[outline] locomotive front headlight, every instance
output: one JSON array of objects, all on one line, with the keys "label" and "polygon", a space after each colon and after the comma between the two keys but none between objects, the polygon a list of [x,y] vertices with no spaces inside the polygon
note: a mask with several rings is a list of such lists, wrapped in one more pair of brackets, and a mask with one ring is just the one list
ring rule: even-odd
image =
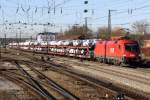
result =
[{"label": "locomotive front headlight", "polygon": [[134,57],[135,55],[134,54],[130,54],[130,57]]},{"label": "locomotive front headlight", "polygon": [[126,54],[124,54],[123,57],[126,57]]}]

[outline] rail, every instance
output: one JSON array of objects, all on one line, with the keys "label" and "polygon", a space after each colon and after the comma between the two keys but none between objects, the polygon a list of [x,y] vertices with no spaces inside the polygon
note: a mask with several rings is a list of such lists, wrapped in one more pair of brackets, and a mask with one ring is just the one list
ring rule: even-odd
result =
[{"label": "rail", "polygon": [[26,63],[27,67],[29,68],[36,73],[41,76],[43,77],[41,78],[43,78],[47,81],[49,85],[51,85],[53,89],[57,91],[65,97],[69,98],[71,100],[78,100],[78,98],[65,89],[63,88],[55,82],[46,76],[42,73],[36,69],[34,67],[30,66],[31,65]]},{"label": "rail", "polygon": [[17,61],[15,61],[15,63],[17,67],[26,77],[31,83],[32,84],[33,84],[35,88],[39,91],[40,91],[40,92],[45,99],[48,100],[56,100],[56,98],[55,98],[46,90],[31,76],[28,72],[21,67]]},{"label": "rail", "polygon": [[[65,89],[63,88],[52,80],[46,76],[42,73],[31,66],[29,64],[25,63],[25,65],[38,75],[40,75],[46,82],[47,80],[48,85],[54,90],[58,92],[66,98],[70,99],[71,100],[78,100],[78,98]],[[38,80],[36,81],[33,77],[29,75],[29,73],[24,70],[18,63],[17,61],[16,64],[22,72],[24,74],[27,76],[28,76],[28,78],[31,82],[37,86],[37,83],[40,81]],[[46,93],[48,93],[47,90]],[[40,85],[39,83],[38,86]]]}]

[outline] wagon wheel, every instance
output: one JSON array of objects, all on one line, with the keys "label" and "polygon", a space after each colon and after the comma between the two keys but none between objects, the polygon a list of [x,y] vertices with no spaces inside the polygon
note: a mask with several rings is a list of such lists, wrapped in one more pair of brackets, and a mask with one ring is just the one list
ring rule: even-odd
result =
[{"label": "wagon wheel", "polygon": [[120,61],[116,60],[114,61],[114,65],[119,66],[122,64]]},{"label": "wagon wheel", "polygon": [[101,63],[103,63],[103,59],[100,58],[99,61]]}]

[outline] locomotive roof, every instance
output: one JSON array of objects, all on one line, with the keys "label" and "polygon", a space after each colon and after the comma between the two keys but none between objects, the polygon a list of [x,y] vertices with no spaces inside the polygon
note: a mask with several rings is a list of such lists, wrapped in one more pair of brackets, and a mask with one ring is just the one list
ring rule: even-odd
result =
[{"label": "locomotive roof", "polygon": [[111,37],[111,40],[129,40],[131,39],[127,36],[118,36],[114,37]]},{"label": "locomotive roof", "polygon": [[106,43],[106,42],[110,44],[118,43],[122,44],[127,43],[137,43],[137,41],[129,39],[120,39],[118,40],[98,40],[100,44],[101,43]]}]

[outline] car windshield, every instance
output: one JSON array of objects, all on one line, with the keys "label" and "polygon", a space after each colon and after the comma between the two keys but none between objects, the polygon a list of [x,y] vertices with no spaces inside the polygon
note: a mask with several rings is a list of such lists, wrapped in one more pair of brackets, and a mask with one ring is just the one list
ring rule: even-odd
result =
[{"label": "car windshield", "polygon": [[139,48],[137,44],[126,44],[125,47],[126,50],[129,51],[135,52],[139,52]]}]

